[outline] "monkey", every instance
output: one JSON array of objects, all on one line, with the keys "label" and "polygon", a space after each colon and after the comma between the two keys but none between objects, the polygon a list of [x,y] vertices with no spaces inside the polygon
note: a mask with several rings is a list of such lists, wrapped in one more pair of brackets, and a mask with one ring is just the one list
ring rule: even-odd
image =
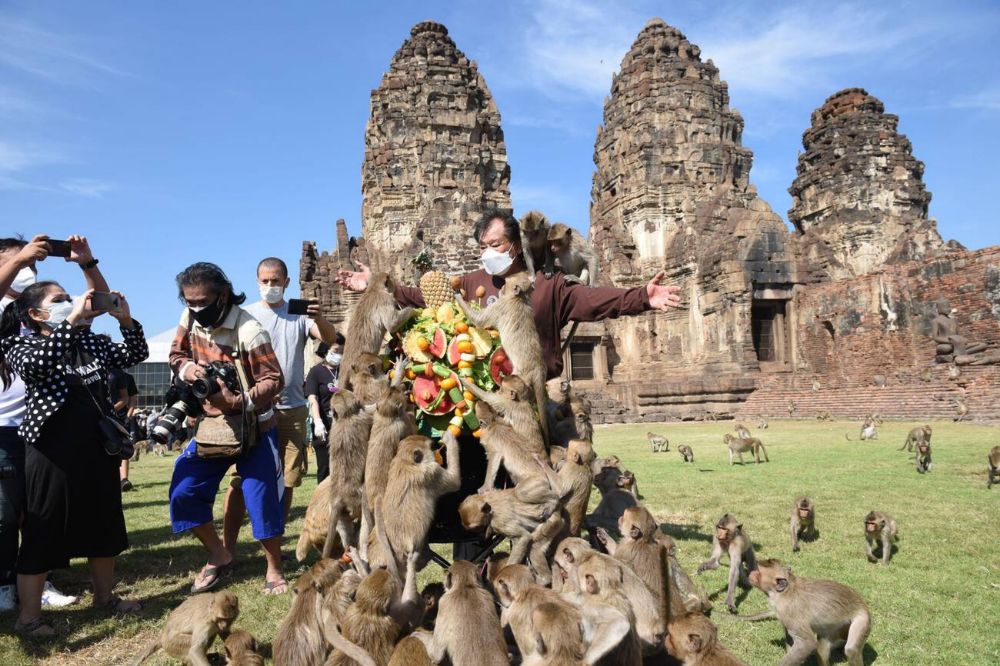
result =
[{"label": "monkey", "polygon": [[988,455],[987,462],[988,462],[987,477],[987,489],[991,489],[992,486],[1000,476],[1000,446],[994,446]]},{"label": "monkey", "polygon": [[797,407],[795,401],[789,399],[788,404],[788,410],[789,418],[793,417],[796,411]]},{"label": "monkey", "polygon": [[436,666],[429,656],[427,646],[432,638],[421,630],[404,638],[397,643],[387,666]]},{"label": "monkey", "polygon": [[691,447],[687,445],[681,445],[678,447],[678,451],[682,456],[685,463],[694,463],[694,456],[693,451]]},{"label": "monkey", "polygon": [[[626,603],[630,605],[634,619],[630,617],[641,645],[643,655],[648,656],[662,650],[666,632],[666,623],[669,613],[669,591],[659,595],[648,587],[633,569],[611,556],[594,550],[583,540],[572,537],[562,540],[557,547],[555,559],[562,571],[564,593],[571,592],[601,596],[602,602],[622,610],[610,595],[615,590],[620,590]],[[669,579],[667,557],[661,549],[661,579]],[[588,589],[588,575],[596,584],[596,593],[592,586]],[[602,596],[602,590],[606,592],[610,596]]]},{"label": "monkey", "polygon": [[618,484],[622,477],[622,471],[616,467],[604,467],[594,478],[594,483],[598,488],[602,496],[601,500],[593,512],[586,516],[584,523],[592,532],[598,527],[602,527],[610,531],[616,529],[619,519],[626,509],[637,506],[635,496],[625,490]]},{"label": "monkey", "polygon": [[618,575],[626,569],[609,567],[606,562],[592,556],[586,556],[577,563],[577,573],[582,589],[583,605],[590,607],[602,605],[615,609],[629,620],[629,630],[616,651],[614,663],[641,665],[644,651],[651,654],[656,652],[655,648],[640,641],[637,629],[637,621],[633,604],[625,592],[623,581]]},{"label": "monkey", "polygon": [[161,457],[165,456],[167,452],[167,448],[166,445],[159,443],[155,443],[152,447],[152,454]]},{"label": "monkey", "polygon": [[619,487],[628,492],[637,500],[642,499],[638,490],[637,480],[635,474],[630,470],[623,470],[621,475],[618,480]]},{"label": "monkey", "polygon": [[444,593],[444,588],[442,582],[433,582],[426,585],[421,592],[421,596],[424,602],[424,618],[422,624],[422,628],[429,631],[433,631],[438,611],[440,598]]},{"label": "monkey", "polygon": [[323,552],[323,558],[332,556],[335,540],[335,535],[339,535],[341,542],[345,548],[358,545],[355,530],[355,522],[361,519],[362,501],[362,485],[364,480],[365,458],[373,420],[372,415],[363,409],[363,405],[350,391],[340,390],[331,397],[330,407],[335,417],[331,426],[328,438],[331,501],[330,506],[331,517]]},{"label": "monkey", "polygon": [[898,539],[898,524],[889,514],[879,511],[871,511],[865,517],[864,522],[866,542],[866,553],[869,561],[875,563],[880,561],[873,551],[873,544],[880,540],[882,550],[881,563],[888,566],[891,556],[891,544]]},{"label": "monkey", "polygon": [[482,587],[475,565],[468,561],[458,560],[447,571],[444,582],[445,592],[441,599],[435,628],[429,652],[432,662],[441,663],[447,656],[453,666],[505,666],[510,663],[500,621],[494,609],[494,602],[490,593]]},{"label": "monkey", "polygon": [[588,604],[572,613],[566,613],[562,607],[549,601],[536,605],[531,614],[531,630],[534,636],[534,652],[522,662],[523,666],[576,666],[586,664],[637,666],[642,663],[636,650],[632,659],[621,649],[626,638],[631,632],[631,626],[627,617],[612,607],[597,603]]},{"label": "monkey", "polygon": [[932,435],[932,430],[930,425],[924,425],[910,430],[903,445],[899,450],[905,450],[909,452],[913,451],[915,445],[921,442],[929,443]]},{"label": "monkey", "polygon": [[362,353],[377,354],[381,348],[386,332],[393,332],[413,315],[413,307],[408,307],[397,311],[394,293],[397,284],[388,273],[377,273],[372,275],[366,288],[352,309],[350,321],[352,325],[346,338],[337,384],[338,389],[347,388],[357,360]]},{"label": "monkey", "polygon": [[531,388],[522,378],[516,375],[510,375],[502,379],[499,391],[487,393],[470,381],[462,379],[463,387],[475,396],[477,403],[488,407],[502,418],[524,442],[522,448],[532,452],[544,452],[545,444],[541,436],[539,421],[534,409]]},{"label": "monkey", "polygon": [[821,384],[818,380],[814,379],[812,383],[812,389],[815,393],[821,389]]},{"label": "monkey", "polygon": [[863,441],[877,439],[877,426],[873,416],[869,415],[865,419],[861,427],[860,434],[860,440]]},{"label": "monkey", "polygon": [[561,269],[567,282],[573,282],[582,284],[586,286],[595,286],[597,279],[597,257],[588,241],[576,231],[562,223],[556,223],[550,227],[547,238],[548,244],[555,266]]},{"label": "monkey", "polygon": [[714,422],[719,420],[718,416],[715,412],[711,411],[706,411],[704,415],[704,421],[710,421]]},{"label": "monkey", "polygon": [[[363,579],[355,568],[349,568],[343,572],[337,582],[326,587],[323,592],[320,612],[323,634],[328,644],[340,644],[339,640],[347,643],[338,629],[346,615],[347,611],[353,603],[358,589]],[[360,655],[365,653],[358,646],[356,660],[363,661]]]},{"label": "monkey", "polygon": [[339,581],[342,571],[338,561],[331,559],[321,559],[297,580],[293,588],[294,596],[290,609],[278,626],[273,645],[273,659],[278,666],[300,664],[308,666],[321,666],[325,660],[327,638],[324,632],[322,609],[325,591]]},{"label": "monkey", "polygon": [[921,474],[926,473],[931,471],[932,464],[931,455],[931,447],[929,442],[919,442],[916,446],[916,471]]},{"label": "monkey", "polygon": [[573,439],[568,444],[565,462],[558,473],[564,489],[568,490],[569,496],[564,507],[569,517],[568,528],[569,536],[578,536],[584,523],[587,507],[589,503],[593,481],[592,463],[595,457],[595,453],[589,440]]},{"label": "monkey", "polygon": [[352,392],[359,401],[370,411],[374,411],[374,406],[389,385],[390,381],[384,370],[382,358],[373,353],[363,352],[357,356],[350,369],[350,378],[343,388]]},{"label": "monkey", "polygon": [[832,421],[834,416],[828,411],[821,411],[816,415],[816,419],[822,421]]},{"label": "monkey", "polygon": [[528,277],[522,273],[507,278],[500,292],[498,300],[484,310],[472,310],[460,294],[456,295],[456,301],[468,320],[477,327],[493,327],[498,330],[505,351],[513,366],[514,373],[523,379],[533,392],[544,443],[548,443],[550,439],[545,409],[545,383],[546,367],[536,326],[530,296],[533,286]]},{"label": "monkey", "polygon": [[178,659],[185,659],[194,666],[210,666],[207,651],[217,636],[227,637],[235,621],[239,615],[239,600],[234,593],[226,591],[211,593],[196,594],[187,598],[169,614],[159,637],[141,650],[133,664],[137,666],[159,649]]},{"label": "monkey", "polygon": [[741,465],[745,465],[742,454],[748,451],[752,452],[756,463],[760,465],[760,453],[763,453],[765,462],[770,462],[767,453],[761,441],[757,438],[735,438],[728,433],[724,435],[723,440],[728,448],[729,464],[733,466],[734,454],[738,456]]},{"label": "monkey", "polygon": [[769,424],[768,425],[768,420],[764,417],[758,417],[757,422],[757,429],[767,429]]},{"label": "monkey", "polygon": [[[341,622],[340,632],[347,641],[359,647],[370,656],[374,663],[380,666],[387,666],[400,631],[400,627],[389,612],[393,599],[398,595],[398,586],[395,578],[385,569],[376,569],[363,579],[357,589],[354,602],[347,610]],[[324,666],[353,666],[359,660],[353,659],[338,648],[327,659]]]},{"label": "monkey", "polygon": [[[656,533],[656,540],[665,547],[668,558],[671,583],[670,593],[672,604],[675,600],[680,600],[686,612],[695,611],[707,613],[714,607],[704,590],[695,585],[678,561],[676,554],[676,543],[668,534]],[[672,612],[672,616],[677,614]]]},{"label": "monkey", "polygon": [[[547,383],[549,400],[548,405],[549,427],[553,447],[567,447],[569,439],[580,439],[593,440],[593,426],[591,420],[591,406],[589,400],[572,392],[570,381],[564,378],[554,378]],[[555,456],[551,461],[554,465],[563,458]],[[552,455],[559,456],[554,450]]]},{"label": "monkey", "polygon": [[522,658],[526,658],[533,653],[535,645],[531,627],[531,612],[539,603],[550,602],[556,604],[566,614],[576,613],[576,607],[556,590],[545,587],[536,582],[529,568],[521,563],[504,566],[498,573],[492,583],[501,608],[500,619],[502,627],[509,627]]},{"label": "monkey", "polygon": [[[539,527],[558,511],[560,503],[560,493],[555,490],[545,476],[537,475],[523,481],[512,488],[501,490],[491,490],[466,497],[459,506],[459,513],[463,527],[467,530],[475,532],[485,530],[510,538],[513,543],[508,564],[520,564],[528,554],[530,548],[533,552],[539,544],[547,551],[548,543],[536,544],[535,535]],[[545,560],[545,553],[543,549],[541,559]]]},{"label": "monkey", "polygon": [[737,423],[735,429],[736,437],[740,439],[750,439],[752,436],[750,432],[742,423]]},{"label": "monkey", "polygon": [[667,652],[681,662],[683,666],[747,666],[736,657],[719,642],[717,627],[701,612],[689,612],[671,619],[668,625]]},{"label": "monkey", "polygon": [[235,630],[225,639],[224,650],[227,666],[264,666],[265,662],[263,657],[257,653],[258,647],[257,642],[252,635],[243,630]]},{"label": "monkey", "polygon": [[[306,560],[311,548],[321,553],[329,530],[332,493],[330,486],[332,480],[327,476],[314,490],[307,508],[301,533],[295,551],[297,561],[301,563]],[[335,542],[330,556],[337,559],[343,555],[344,549],[339,537],[335,533]]]},{"label": "monkey", "polygon": [[748,585],[747,574],[756,568],[756,560],[751,540],[735,517],[727,512],[716,524],[713,539],[713,548],[710,558],[699,566],[696,572],[700,575],[703,571],[718,569],[723,552],[727,553],[730,560],[727,589],[726,606],[731,613],[737,613],[734,596],[737,580],[742,585]]},{"label": "monkey", "polygon": [[960,422],[965,420],[969,413],[969,408],[963,399],[953,399],[953,404],[956,410],[956,414],[953,418],[953,422]]},{"label": "monkey", "polygon": [[948,368],[948,376],[950,380],[956,380],[960,378],[961,374],[961,370],[959,366],[955,364],[951,364]]},{"label": "monkey", "polygon": [[800,537],[807,538],[811,540],[815,539],[818,533],[815,524],[815,508],[813,503],[808,497],[800,496],[794,501],[791,513],[790,524],[791,539],[793,552],[800,552],[799,541]]},{"label": "monkey", "polygon": [[485,492],[493,488],[496,477],[502,463],[514,482],[518,483],[532,475],[538,474],[539,470],[532,457],[534,455],[545,455],[544,445],[539,439],[536,446],[519,436],[514,429],[497,415],[487,401],[477,401],[474,408],[480,427],[480,442],[487,453],[487,467],[484,481],[478,492]]},{"label": "monkey", "polygon": [[879,426],[883,425],[883,419],[879,413],[874,413],[869,416],[871,420],[875,425]]},{"label": "monkey", "polygon": [[861,596],[851,588],[830,580],[810,579],[796,576],[789,567],[777,560],[767,559],[758,563],[758,568],[749,575],[751,584],[766,594],[777,618],[785,628],[787,649],[784,658],[779,662],[779,666],[794,666],[803,664],[814,651],[821,666],[829,665],[831,649],[842,645],[849,665],[858,666],[863,664],[862,652],[871,627],[870,611]]},{"label": "monkey", "polygon": [[423,549],[432,520],[437,499],[442,495],[459,490],[460,484],[460,461],[459,444],[454,435],[446,431],[442,439],[446,446],[447,468],[441,467],[436,461],[430,439],[419,435],[410,435],[401,441],[390,466],[386,489],[380,501],[381,516],[384,521],[385,535],[402,569],[401,557],[405,559],[409,554]]},{"label": "monkey", "polygon": [[647,432],[647,439],[651,446],[652,453],[663,452],[669,451],[669,440],[665,437],[651,432]]},{"label": "monkey", "polygon": [[520,221],[522,247],[523,255],[528,274],[534,278],[536,272],[541,266],[546,278],[551,278],[554,272],[554,263],[548,242],[548,236],[550,227],[547,217],[539,211],[533,210],[525,214]]}]

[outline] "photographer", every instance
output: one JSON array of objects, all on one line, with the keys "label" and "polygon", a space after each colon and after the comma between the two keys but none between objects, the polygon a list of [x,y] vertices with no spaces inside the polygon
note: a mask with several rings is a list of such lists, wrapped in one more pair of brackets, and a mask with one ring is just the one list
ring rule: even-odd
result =
[{"label": "photographer", "polygon": [[166,411],[174,410],[172,428],[182,427],[185,417],[201,415],[192,438],[175,463],[169,494],[172,527],[175,533],[191,530],[208,551],[208,562],[197,576],[191,589],[194,593],[213,589],[232,564],[233,556],[222,543],[212,521],[212,510],[219,484],[230,466],[236,465],[255,539],[261,542],[267,564],[265,594],[285,593],[288,586],[282,575],[280,545],[284,527],[283,500],[284,481],[278,455],[276,421],[273,408],[283,385],[280,367],[266,332],[240,305],[246,300],[244,294],[235,294],[231,283],[219,266],[204,261],[190,266],[176,276],[180,299],[186,304],[168,359],[173,372],[186,384],[181,393],[198,391],[202,397],[193,404],[188,396]]},{"label": "photographer", "polygon": [[[113,596],[115,557],[128,547],[118,476],[119,454],[109,455],[101,422],[111,413],[107,383],[108,368],[134,366],[149,355],[140,325],[132,320],[127,302],[119,293],[119,309],[110,313],[119,321],[125,342],[118,345],[98,337],[80,323],[104,313],[92,308],[92,289],[73,301],[58,283],[45,281],[28,286],[4,312],[0,324],[0,377],[7,386],[14,371],[26,383],[27,413],[18,431],[26,442],[25,467],[26,506],[18,564],[17,584],[21,607],[15,630],[22,635],[41,636],[54,634],[52,626],[41,618],[42,596],[48,570],[68,567],[72,557],[88,557],[94,588],[94,606],[118,613],[135,613],[142,609],[138,603]],[[30,332],[20,336],[22,327]]]}]

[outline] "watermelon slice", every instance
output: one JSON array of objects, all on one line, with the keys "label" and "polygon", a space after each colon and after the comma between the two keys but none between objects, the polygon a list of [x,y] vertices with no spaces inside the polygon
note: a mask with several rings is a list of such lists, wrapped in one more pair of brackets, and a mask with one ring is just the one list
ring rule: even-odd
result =
[{"label": "watermelon slice", "polygon": [[412,391],[415,403],[420,410],[427,414],[436,415],[441,415],[449,413],[454,409],[454,405],[447,394],[441,396],[442,390],[433,380],[419,375],[414,381]]},{"label": "watermelon slice", "polygon": [[502,347],[499,347],[493,354],[490,359],[490,373],[493,380],[496,384],[500,384],[504,377],[513,373],[513,367],[510,360],[507,356]]},{"label": "watermelon slice", "polygon": [[428,350],[429,353],[438,358],[443,358],[447,350],[447,337],[442,329],[439,328],[435,330],[429,349]]},{"label": "watermelon slice", "polygon": [[451,366],[455,366],[459,363],[461,354],[458,348],[459,341],[456,335],[452,340],[448,348],[447,355],[447,361]]}]

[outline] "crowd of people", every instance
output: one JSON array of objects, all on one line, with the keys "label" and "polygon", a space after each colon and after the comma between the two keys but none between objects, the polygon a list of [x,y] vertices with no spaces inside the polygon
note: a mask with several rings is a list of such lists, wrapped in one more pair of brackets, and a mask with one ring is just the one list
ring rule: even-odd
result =
[{"label": "crowd of people", "polygon": [[[24,635],[45,636],[54,631],[41,612],[43,606],[76,602],[55,590],[48,578],[50,570],[68,567],[70,558],[88,557],[94,587],[93,604],[116,613],[139,613],[142,604],[113,595],[114,558],[129,547],[120,493],[131,489],[127,457],[119,446],[123,425],[135,440],[140,430],[162,430],[183,441],[169,487],[170,522],[175,533],[190,531],[203,545],[207,560],[192,583],[191,592],[213,590],[235,562],[238,534],[246,515],[267,564],[262,592],[277,595],[289,590],[282,571],[281,544],[294,493],[307,472],[307,441],[314,442],[318,481],[328,476],[326,440],[331,427],[330,398],[336,389],[345,340],[312,303],[304,314],[292,314],[284,295],[290,283],[287,265],[275,256],[261,260],[256,269],[261,299],[243,308],[246,298],[215,263],[197,262],[177,274],[178,297],[184,306],[168,358],[175,380],[166,408],[144,420],[137,409],[135,385],[125,371],[149,355],[141,325],[132,318],[128,301],[106,283],[85,237],[71,236],[67,260],[80,265],[87,289],[74,299],[58,283],[37,279],[37,271],[53,253],[53,243],[43,235],[28,241],[16,238],[0,239],[0,292],[4,293],[0,326],[0,546],[0,610],[21,604],[15,630]],[[678,288],[660,284],[661,274],[646,285],[629,289],[584,286],[537,272],[531,298],[549,377],[560,375],[559,331],[570,321],[592,321],[678,306]],[[508,214],[491,210],[476,223],[473,234],[482,254],[483,268],[460,278],[463,290],[483,294],[483,306],[495,301],[506,277],[527,271],[517,219]],[[90,321],[106,314],[119,321],[122,343],[91,332]],[[342,271],[337,279],[347,289],[361,291],[372,274],[366,265],[355,271]],[[212,508],[221,483],[228,475],[221,538],[213,521]],[[423,305],[419,289],[399,287],[395,295],[399,305]],[[318,340],[321,361],[304,374],[308,339]]]}]

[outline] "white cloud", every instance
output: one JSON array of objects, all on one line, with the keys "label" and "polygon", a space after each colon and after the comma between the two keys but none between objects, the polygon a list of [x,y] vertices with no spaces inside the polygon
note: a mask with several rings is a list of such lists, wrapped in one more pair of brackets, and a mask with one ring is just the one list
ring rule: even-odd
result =
[{"label": "white cloud", "polygon": [[59,188],[66,192],[77,195],[89,198],[101,198],[105,194],[112,191],[117,188],[113,184],[96,180],[83,178],[78,178],[59,182]]}]

